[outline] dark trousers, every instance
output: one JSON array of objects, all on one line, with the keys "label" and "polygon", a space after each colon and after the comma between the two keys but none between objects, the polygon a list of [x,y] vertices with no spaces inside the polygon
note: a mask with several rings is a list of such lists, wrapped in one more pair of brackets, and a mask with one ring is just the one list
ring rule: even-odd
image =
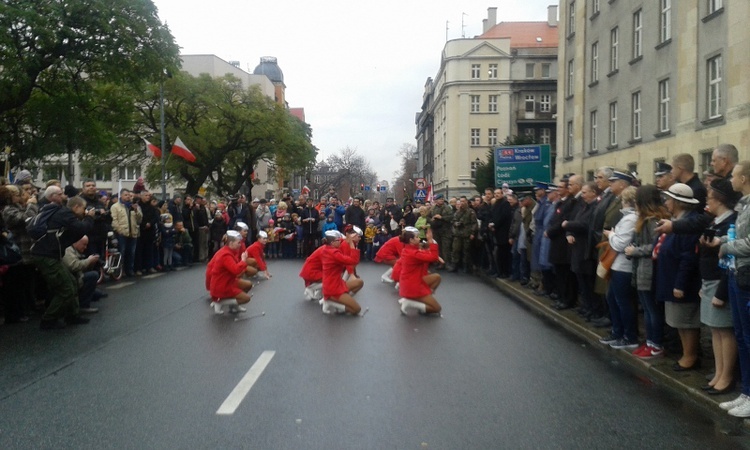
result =
[{"label": "dark trousers", "polygon": [[560,301],[565,304],[571,306],[575,305],[577,301],[578,291],[577,283],[574,274],[571,272],[569,264],[555,264],[555,273],[556,289],[557,293],[560,297]]},{"label": "dark trousers", "polygon": [[78,294],[79,304],[80,308],[89,308],[96,288],[99,277],[99,271],[88,271],[83,274],[83,284],[79,288]]},{"label": "dark trousers", "polygon": [[510,276],[512,272],[512,263],[511,246],[508,242],[508,240],[501,237],[496,237],[497,242],[496,251],[497,251],[496,258],[496,263],[499,276]]},{"label": "dark trousers", "polygon": [[124,236],[118,235],[118,247],[122,255],[125,273],[129,276],[133,275],[134,271],[135,255],[136,246],[138,239]]},{"label": "dark trousers", "polygon": [[49,305],[44,312],[42,320],[53,320],[71,316],[77,315],[79,306],[78,302],[77,281],[66,266],[59,260],[46,257],[35,257],[35,264],[42,276],[52,297]]},{"label": "dark trousers", "polygon": [[305,234],[303,238],[303,254],[306,258],[311,255],[315,248],[315,232],[311,232]]},{"label": "dark trousers", "polygon": [[141,248],[140,258],[139,259],[141,262],[141,270],[146,271],[155,267],[154,262],[155,258],[154,257],[155,248],[154,241],[154,236],[147,236],[142,236],[138,239],[139,243],[137,247]]}]

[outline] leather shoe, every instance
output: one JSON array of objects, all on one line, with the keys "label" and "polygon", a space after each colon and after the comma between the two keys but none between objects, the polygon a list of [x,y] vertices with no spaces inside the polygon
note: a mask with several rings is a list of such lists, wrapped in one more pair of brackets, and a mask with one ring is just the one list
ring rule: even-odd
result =
[{"label": "leather shoe", "polygon": [[714,387],[708,384],[705,384],[700,387],[701,390],[705,391],[709,391],[714,389]]},{"label": "leather shoe", "polygon": [[561,310],[559,311],[566,310],[572,308],[572,306],[564,303],[558,303],[553,307],[557,310]]},{"label": "leather shoe", "polygon": [[711,388],[705,392],[709,395],[721,395],[730,393],[734,391],[734,383],[730,383],[728,386],[723,389],[719,389]]},{"label": "leather shoe", "polygon": [[701,364],[700,365],[700,360],[696,360],[692,365],[688,367],[684,367],[679,364],[679,362],[675,362],[672,367],[672,370],[676,372],[681,372],[695,370],[700,368]]}]

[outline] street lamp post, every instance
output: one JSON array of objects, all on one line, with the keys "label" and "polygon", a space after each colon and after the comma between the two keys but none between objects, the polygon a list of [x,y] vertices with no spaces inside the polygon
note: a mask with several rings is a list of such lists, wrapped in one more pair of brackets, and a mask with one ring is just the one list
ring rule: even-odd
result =
[{"label": "street lamp post", "polygon": [[160,81],[160,119],[161,151],[161,177],[162,199],[166,201],[166,161],[167,151],[166,147],[165,124],[164,98],[163,87],[163,77]]}]

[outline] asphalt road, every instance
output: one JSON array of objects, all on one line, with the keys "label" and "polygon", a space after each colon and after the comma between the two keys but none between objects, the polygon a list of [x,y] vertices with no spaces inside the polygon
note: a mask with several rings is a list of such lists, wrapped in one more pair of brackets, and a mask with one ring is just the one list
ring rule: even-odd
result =
[{"label": "asphalt road", "polygon": [[385,267],[363,262],[358,269],[367,284],[356,299],[370,310],[364,318],[322,315],[319,305],[302,300],[301,261],[270,260],[272,279],[258,284],[247,314],[267,313],[263,316],[235,322],[231,316],[213,316],[203,286],[204,266],[107,287],[110,297],[99,302],[101,310],[89,324],[54,332],[39,332],[37,322],[0,327],[0,448],[140,448],[365,449],[684,448],[736,448],[748,445],[748,437],[729,436],[685,401],[666,394],[646,380],[632,376],[601,352],[584,345],[473,277],[446,273],[436,296],[444,308],[444,318],[400,315],[394,288],[379,282]]}]

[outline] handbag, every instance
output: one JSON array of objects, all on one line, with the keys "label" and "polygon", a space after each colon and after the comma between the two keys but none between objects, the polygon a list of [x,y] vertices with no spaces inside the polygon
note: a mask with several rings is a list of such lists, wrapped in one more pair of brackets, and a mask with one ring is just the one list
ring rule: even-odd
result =
[{"label": "handbag", "polygon": [[738,288],[746,291],[750,291],[750,266],[742,266],[736,269],[736,274],[735,276]]},{"label": "handbag", "polygon": [[617,256],[617,252],[612,249],[608,241],[603,241],[595,246],[599,249],[604,248],[604,249],[600,256],[596,271],[597,276],[608,281],[611,275],[611,268]]},{"label": "handbag", "polygon": [[20,262],[22,258],[21,251],[17,244],[13,240],[11,234],[0,234],[0,265],[11,265]]}]

